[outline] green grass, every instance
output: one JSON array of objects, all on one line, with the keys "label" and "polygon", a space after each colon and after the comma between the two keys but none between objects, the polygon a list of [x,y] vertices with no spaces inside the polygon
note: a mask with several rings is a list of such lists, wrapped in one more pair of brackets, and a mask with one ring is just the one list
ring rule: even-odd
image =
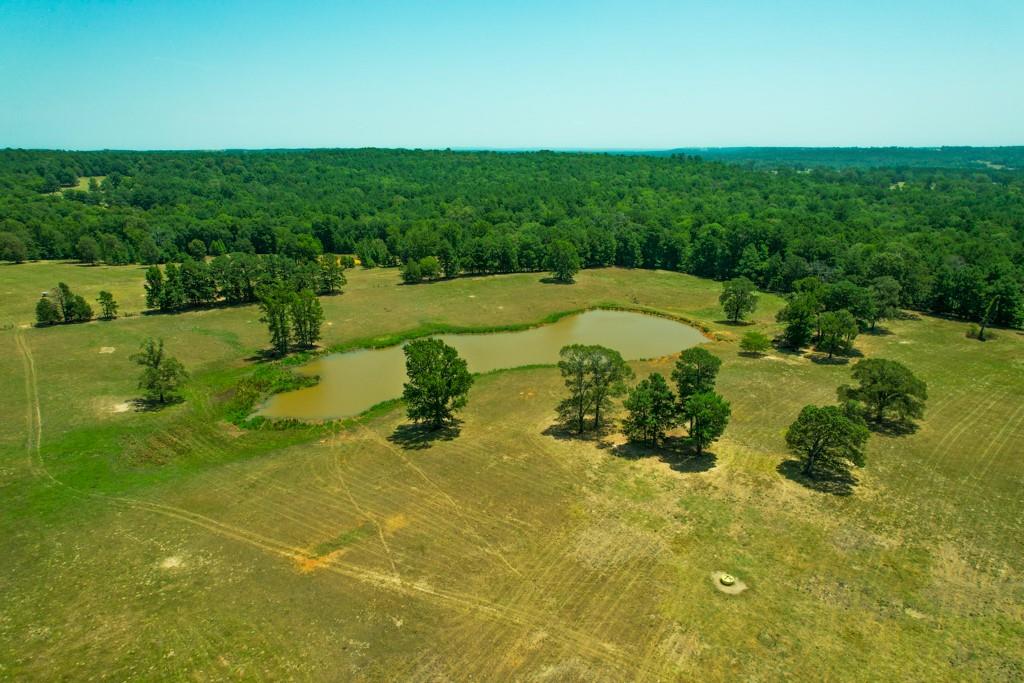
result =
[{"label": "green grass", "polygon": [[[417,680],[448,679],[663,680],[694,679],[1015,680],[1022,673],[1024,474],[1024,337],[1008,330],[986,345],[966,338],[963,324],[928,318],[893,322],[889,334],[860,336],[856,346],[867,356],[902,360],[929,383],[929,410],[917,433],[902,437],[872,436],[867,463],[851,496],[814,491],[786,476],[783,431],[805,402],[830,403],[850,369],[774,352],[764,359],[739,356],[737,340],[747,328],[719,323],[718,284],[678,274],[619,270],[585,271],[571,288],[541,284],[539,275],[511,275],[402,287],[394,271],[351,271],[346,294],[325,299],[325,346],[345,347],[376,339],[401,340],[412,331],[517,326],[597,305],[642,307],[703,323],[715,338],[707,348],[724,359],[718,387],[733,404],[733,422],[709,458],[693,460],[627,446],[613,433],[602,441],[564,439],[547,429],[563,387],[556,369],[541,367],[478,376],[457,437],[425,443],[402,439],[403,413],[393,401],[345,423],[286,430],[240,430],[227,423],[232,392],[267,339],[254,307],[242,307],[42,329],[25,328],[39,291],[62,279],[77,290],[108,288],[120,299],[141,301],[142,270],[53,264],[0,267],[0,318],[18,323],[1,332],[0,529],[6,544],[0,563],[0,678],[265,679]],[[137,394],[129,354],[148,335],[161,335],[194,375],[185,403],[157,412],[112,411]],[[717,592],[709,577],[717,569],[734,574],[750,588],[738,597]],[[764,295],[755,327],[772,333],[779,299]],[[671,358],[633,364],[639,375],[671,369]]]}]

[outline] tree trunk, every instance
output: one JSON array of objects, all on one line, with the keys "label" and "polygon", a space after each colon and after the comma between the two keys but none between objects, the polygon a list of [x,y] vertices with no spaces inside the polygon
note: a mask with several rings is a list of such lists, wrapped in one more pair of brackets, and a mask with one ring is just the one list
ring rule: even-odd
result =
[{"label": "tree trunk", "polygon": [[817,456],[812,452],[808,454],[804,467],[802,469],[802,473],[806,476],[812,476],[814,463]]}]

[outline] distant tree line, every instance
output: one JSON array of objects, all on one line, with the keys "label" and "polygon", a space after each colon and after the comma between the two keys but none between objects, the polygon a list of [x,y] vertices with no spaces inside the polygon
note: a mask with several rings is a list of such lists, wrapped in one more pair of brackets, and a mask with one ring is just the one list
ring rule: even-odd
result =
[{"label": "distant tree line", "polygon": [[[324,150],[281,152],[61,152],[0,150],[0,259],[73,258],[92,263],[180,263],[228,254],[277,255],[303,264],[325,253],[355,254],[364,267],[401,266],[409,283],[458,275],[549,270],[568,282],[576,269],[609,266],[674,270],[722,280],[744,277],[762,291],[791,292],[808,277],[870,289],[886,277],[897,285],[897,305],[998,325],[1020,325],[1024,255],[1024,172],[998,169],[759,169],[680,156],[372,150]],[[64,189],[83,177],[93,177],[88,190]]]}]

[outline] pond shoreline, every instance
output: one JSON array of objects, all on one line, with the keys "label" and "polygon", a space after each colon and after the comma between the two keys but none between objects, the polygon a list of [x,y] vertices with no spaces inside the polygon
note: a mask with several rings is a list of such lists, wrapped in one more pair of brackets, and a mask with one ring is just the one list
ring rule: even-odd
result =
[{"label": "pond shoreline", "polygon": [[[611,303],[600,303],[590,307],[557,312],[534,322],[491,326],[467,327],[444,324],[428,324],[398,333],[354,340],[294,356],[279,362],[282,369],[304,366],[308,377],[315,374],[322,383],[324,374],[330,378],[327,387],[317,385],[300,390],[283,405],[276,396],[295,387],[281,387],[282,391],[269,390],[252,403],[248,421],[327,422],[356,417],[370,408],[360,409],[361,398],[391,400],[400,394],[402,366],[392,349],[410,340],[426,337],[447,337],[446,342],[455,345],[467,359],[474,375],[492,374],[524,367],[554,367],[557,363],[554,351],[570,343],[599,343],[621,351],[630,360],[663,357],[713,338],[706,324],[657,309]],[[681,327],[669,326],[631,321],[628,315],[667,320]],[[496,334],[494,346],[465,338]],[[530,333],[550,326],[554,329],[519,337],[517,333]],[[322,411],[343,411],[334,416]],[[611,315],[594,316],[602,311]],[[579,321],[564,321],[577,316]],[[352,392],[351,386],[363,388]]]}]

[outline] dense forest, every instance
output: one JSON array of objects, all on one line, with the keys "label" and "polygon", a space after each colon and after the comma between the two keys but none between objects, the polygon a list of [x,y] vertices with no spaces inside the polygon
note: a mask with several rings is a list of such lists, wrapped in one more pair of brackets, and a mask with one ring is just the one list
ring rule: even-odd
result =
[{"label": "dense forest", "polygon": [[763,289],[789,293],[808,277],[869,287],[883,277],[897,281],[901,306],[1005,325],[1020,325],[1024,276],[1024,171],[986,166],[978,169],[892,168],[801,169],[730,164],[682,154],[669,156],[538,152],[527,153],[367,150],[112,152],[0,151],[0,260],[67,259],[118,264],[184,262],[228,254],[277,254],[299,263],[314,261],[321,253],[356,254],[365,267],[419,264],[432,277],[548,269],[552,244],[573,247],[582,267],[660,268],[720,279],[745,276]]}]

